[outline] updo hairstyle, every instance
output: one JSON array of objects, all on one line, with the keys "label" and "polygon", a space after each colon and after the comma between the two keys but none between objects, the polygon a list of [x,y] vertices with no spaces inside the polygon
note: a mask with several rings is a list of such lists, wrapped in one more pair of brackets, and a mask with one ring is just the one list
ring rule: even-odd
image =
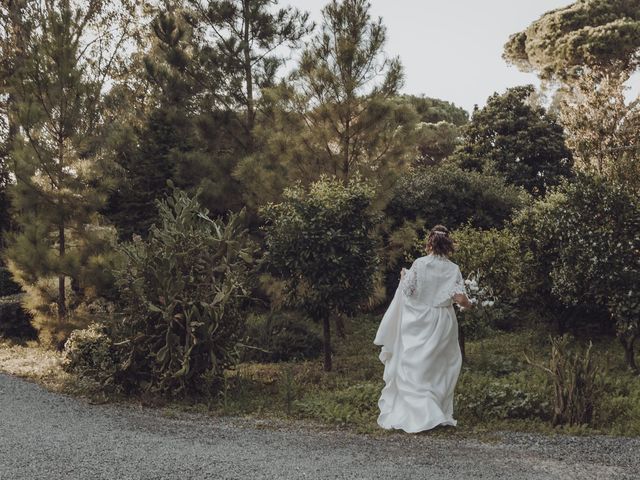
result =
[{"label": "updo hairstyle", "polygon": [[454,251],[454,243],[450,236],[449,231],[444,225],[437,225],[432,228],[428,236],[426,248],[427,252],[428,253],[440,256],[449,257]]}]

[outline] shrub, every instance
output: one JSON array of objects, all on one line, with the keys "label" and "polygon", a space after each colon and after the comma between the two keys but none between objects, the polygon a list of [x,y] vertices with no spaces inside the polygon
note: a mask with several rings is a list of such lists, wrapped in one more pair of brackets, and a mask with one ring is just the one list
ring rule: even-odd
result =
[{"label": "shrub", "polygon": [[529,362],[541,368],[549,374],[553,382],[554,388],[554,405],[552,422],[554,426],[558,425],[567,424],[571,426],[576,425],[589,424],[592,419],[596,394],[598,389],[597,378],[598,369],[591,357],[591,344],[585,349],[569,349],[569,336],[565,335],[557,338],[551,338],[551,358],[549,362],[549,367],[534,363],[527,358]]},{"label": "shrub", "polygon": [[371,233],[379,219],[372,211],[373,189],[356,178],[344,184],[341,180],[324,177],[305,190],[299,186],[285,191],[283,203],[269,204],[260,211],[265,218],[266,246],[265,265],[274,276],[283,280],[289,305],[299,308],[315,321],[323,321],[325,364],[325,370],[331,370],[330,317],[336,318],[343,314],[353,314],[373,292],[375,271],[377,266],[376,242]]},{"label": "shrub", "polygon": [[388,292],[394,291],[398,283],[399,272],[404,264],[410,264],[415,257],[424,255],[424,244],[420,243],[430,228],[437,224],[443,224],[453,230],[465,225],[481,229],[499,228],[506,224],[515,212],[526,204],[528,196],[522,189],[506,184],[503,179],[475,172],[469,172],[450,165],[443,166],[414,169],[400,177],[385,212],[387,220],[385,227],[385,286]]},{"label": "shrub", "polygon": [[97,383],[102,390],[109,391],[117,388],[116,379],[117,373],[120,369],[118,365],[117,352],[109,335],[104,325],[92,324],[88,328],[76,330],[70,335],[64,346],[62,367],[65,371],[76,375],[82,379],[88,379]]},{"label": "shrub", "polygon": [[525,278],[523,274],[523,259],[520,251],[518,237],[508,229],[499,230],[494,228],[486,230],[477,229],[467,225],[454,231],[452,235],[457,249],[451,257],[467,275],[473,272],[481,271],[483,280],[498,298],[504,301],[518,297],[522,291]]},{"label": "shrub", "polygon": [[443,224],[452,229],[468,223],[474,227],[486,229],[502,227],[513,213],[524,205],[528,197],[522,189],[508,185],[500,178],[479,173],[464,171],[456,167],[447,165],[439,167],[431,167],[414,169],[402,175],[398,181],[386,210],[387,217],[392,220],[392,231],[407,221],[422,220],[428,229],[437,224]]},{"label": "shrub", "polygon": [[33,339],[37,338],[37,331],[33,326],[31,322],[32,318],[31,314],[23,308],[22,303],[23,294],[17,294],[9,296],[0,297],[0,337],[19,339]]},{"label": "shrub", "polygon": [[539,382],[532,382],[522,374],[512,374],[497,378],[489,374],[463,372],[456,388],[455,405],[457,415],[477,421],[489,421],[499,419],[549,419],[550,405],[545,387]]},{"label": "shrub", "polygon": [[294,314],[278,312],[265,315],[253,315],[247,322],[247,334],[244,342],[247,346],[242,356],[242,361],[275,362],[316,358],[322,353],[322,339],[312,324]]},{"label": "shrub", "polygon": [[226,222],[209,218],[207,209],[201,209],[197,200],[176,189],[168,198],[158,204],[161,223],[152,227],[147,240],[138,239],[119,248],[125,260],[115,273],[120,296],[117,312],[113,325],[114,341],[121,346],[125,370],[122,376],[128,387],[174,394],[202,391],[202,385],[218,383],[223,371],[237,361],[236,344],[244,331],[244,309],[251,279],[250,270],[254,249],[241,225],[243,215],[231,214]]},{"label": "shrub", "polygon": [[624,188],[595,175],[579,174],[574,182],[567,182],[536,206],[529,218],[536,220],[535,224],[521,220],[519,224],[524,224],[523,232],[531,236],[523,241],[539,251],[545,249],[535,258],[541,263],[547,263],[534,268],[542,274],[547,270],[551,281],[550,292],[565,305],[594,305],[608,311],[617,328],[618,337],[623,345],[628,365],[636,372],[640,372],[635,360],[635,344],[640,337],[640,263],[640,200]]},{"label": "shrub", "polygon": [[476,272],[481,273],[482,287],[489,289],[496,298],[496,303],[490,308],[477,312],[473,310],[463,313],[461,323],[469,328],[471,321],[480,321],[479,315],[487,318],[483,320],[489,327],[496,327],[504,329],[513,328],[513,321],[520,316],[516,308],[525,283],[524,266],[527,259],[521,253],[518,237],[508,229],[492,229],[484,230],[476,229],[467,225],[453,232],[453,237],[456,244],[456,250],[451,259],[460,266],[462,272],[468,276]]}]

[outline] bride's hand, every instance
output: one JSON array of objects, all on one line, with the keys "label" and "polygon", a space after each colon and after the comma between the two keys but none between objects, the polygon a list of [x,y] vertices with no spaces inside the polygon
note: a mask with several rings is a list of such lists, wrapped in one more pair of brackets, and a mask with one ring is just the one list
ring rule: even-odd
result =
[{"label": "bride's hand", "polygon": [[403,279],[407,271],[406,268],[402,268],[400,276],[401,281]]}]

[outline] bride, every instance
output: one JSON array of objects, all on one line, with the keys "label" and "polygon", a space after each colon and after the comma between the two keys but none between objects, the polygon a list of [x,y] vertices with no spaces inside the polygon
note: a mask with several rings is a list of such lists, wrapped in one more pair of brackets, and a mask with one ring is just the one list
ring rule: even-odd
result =
[{"label": "bride", "polygon": [[446,227],[437,224],[430,232],[427,243],[427,255],[416,259],[409,270],[403,269],[399,285],[378,329],[374,343],[382,347],[379,358],[384,364],[384,384],[378,404],[380,411],[377,424],[386,429],[401,429],[412,434],[440,425],[456,425],[457,421],[453,419],[453,398],[454,390],[461,368],[462,358],[458,340],[458,324],[453,306],[454,302],[465,308],[471,307],[459,267],[447,258],[455,249]]}]

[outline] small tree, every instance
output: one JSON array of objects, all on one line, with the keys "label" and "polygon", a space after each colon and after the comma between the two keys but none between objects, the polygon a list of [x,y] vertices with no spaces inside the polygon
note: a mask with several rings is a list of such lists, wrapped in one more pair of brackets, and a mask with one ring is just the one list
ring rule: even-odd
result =
[{"label": "small tree", "polygon": [[375,252],[375,241],[370,234],[377,221],[376,215],[371,212],[371,205],[374,195],[374,190],[357,179],[347,182],[323,177],[306,190],[299,186],[285,191],[283,202],[279,204],[269,204],[260,211],[266,220],[266,250],[265,263],[268,269],[285,281],[289,303],[300,308],[316,321],[322,321],[324,333],[324,367],[327,372],[332,369],[330,334],[330,322],[332,317],[343,314],[353,314],[373,290],[374,273],[378,262]]},{"label": "small tree", "polygon": [[640,373],[635,357],[635,344],[640,337],[640,258],[637,253],[640,249],[640,204],[637,198],[622,186],[608,182],[603,177],[580,174],[576,182],[566,184],[554,194],[544,216],[539,217],[540,222],[535,234],[544,238],[541,242],[550,247],[541,260],[551,265],[552,293],[567,305],[592,304],[607,309],[616,325],[618,337],[625,351],[625,358],[630,368]]}]

